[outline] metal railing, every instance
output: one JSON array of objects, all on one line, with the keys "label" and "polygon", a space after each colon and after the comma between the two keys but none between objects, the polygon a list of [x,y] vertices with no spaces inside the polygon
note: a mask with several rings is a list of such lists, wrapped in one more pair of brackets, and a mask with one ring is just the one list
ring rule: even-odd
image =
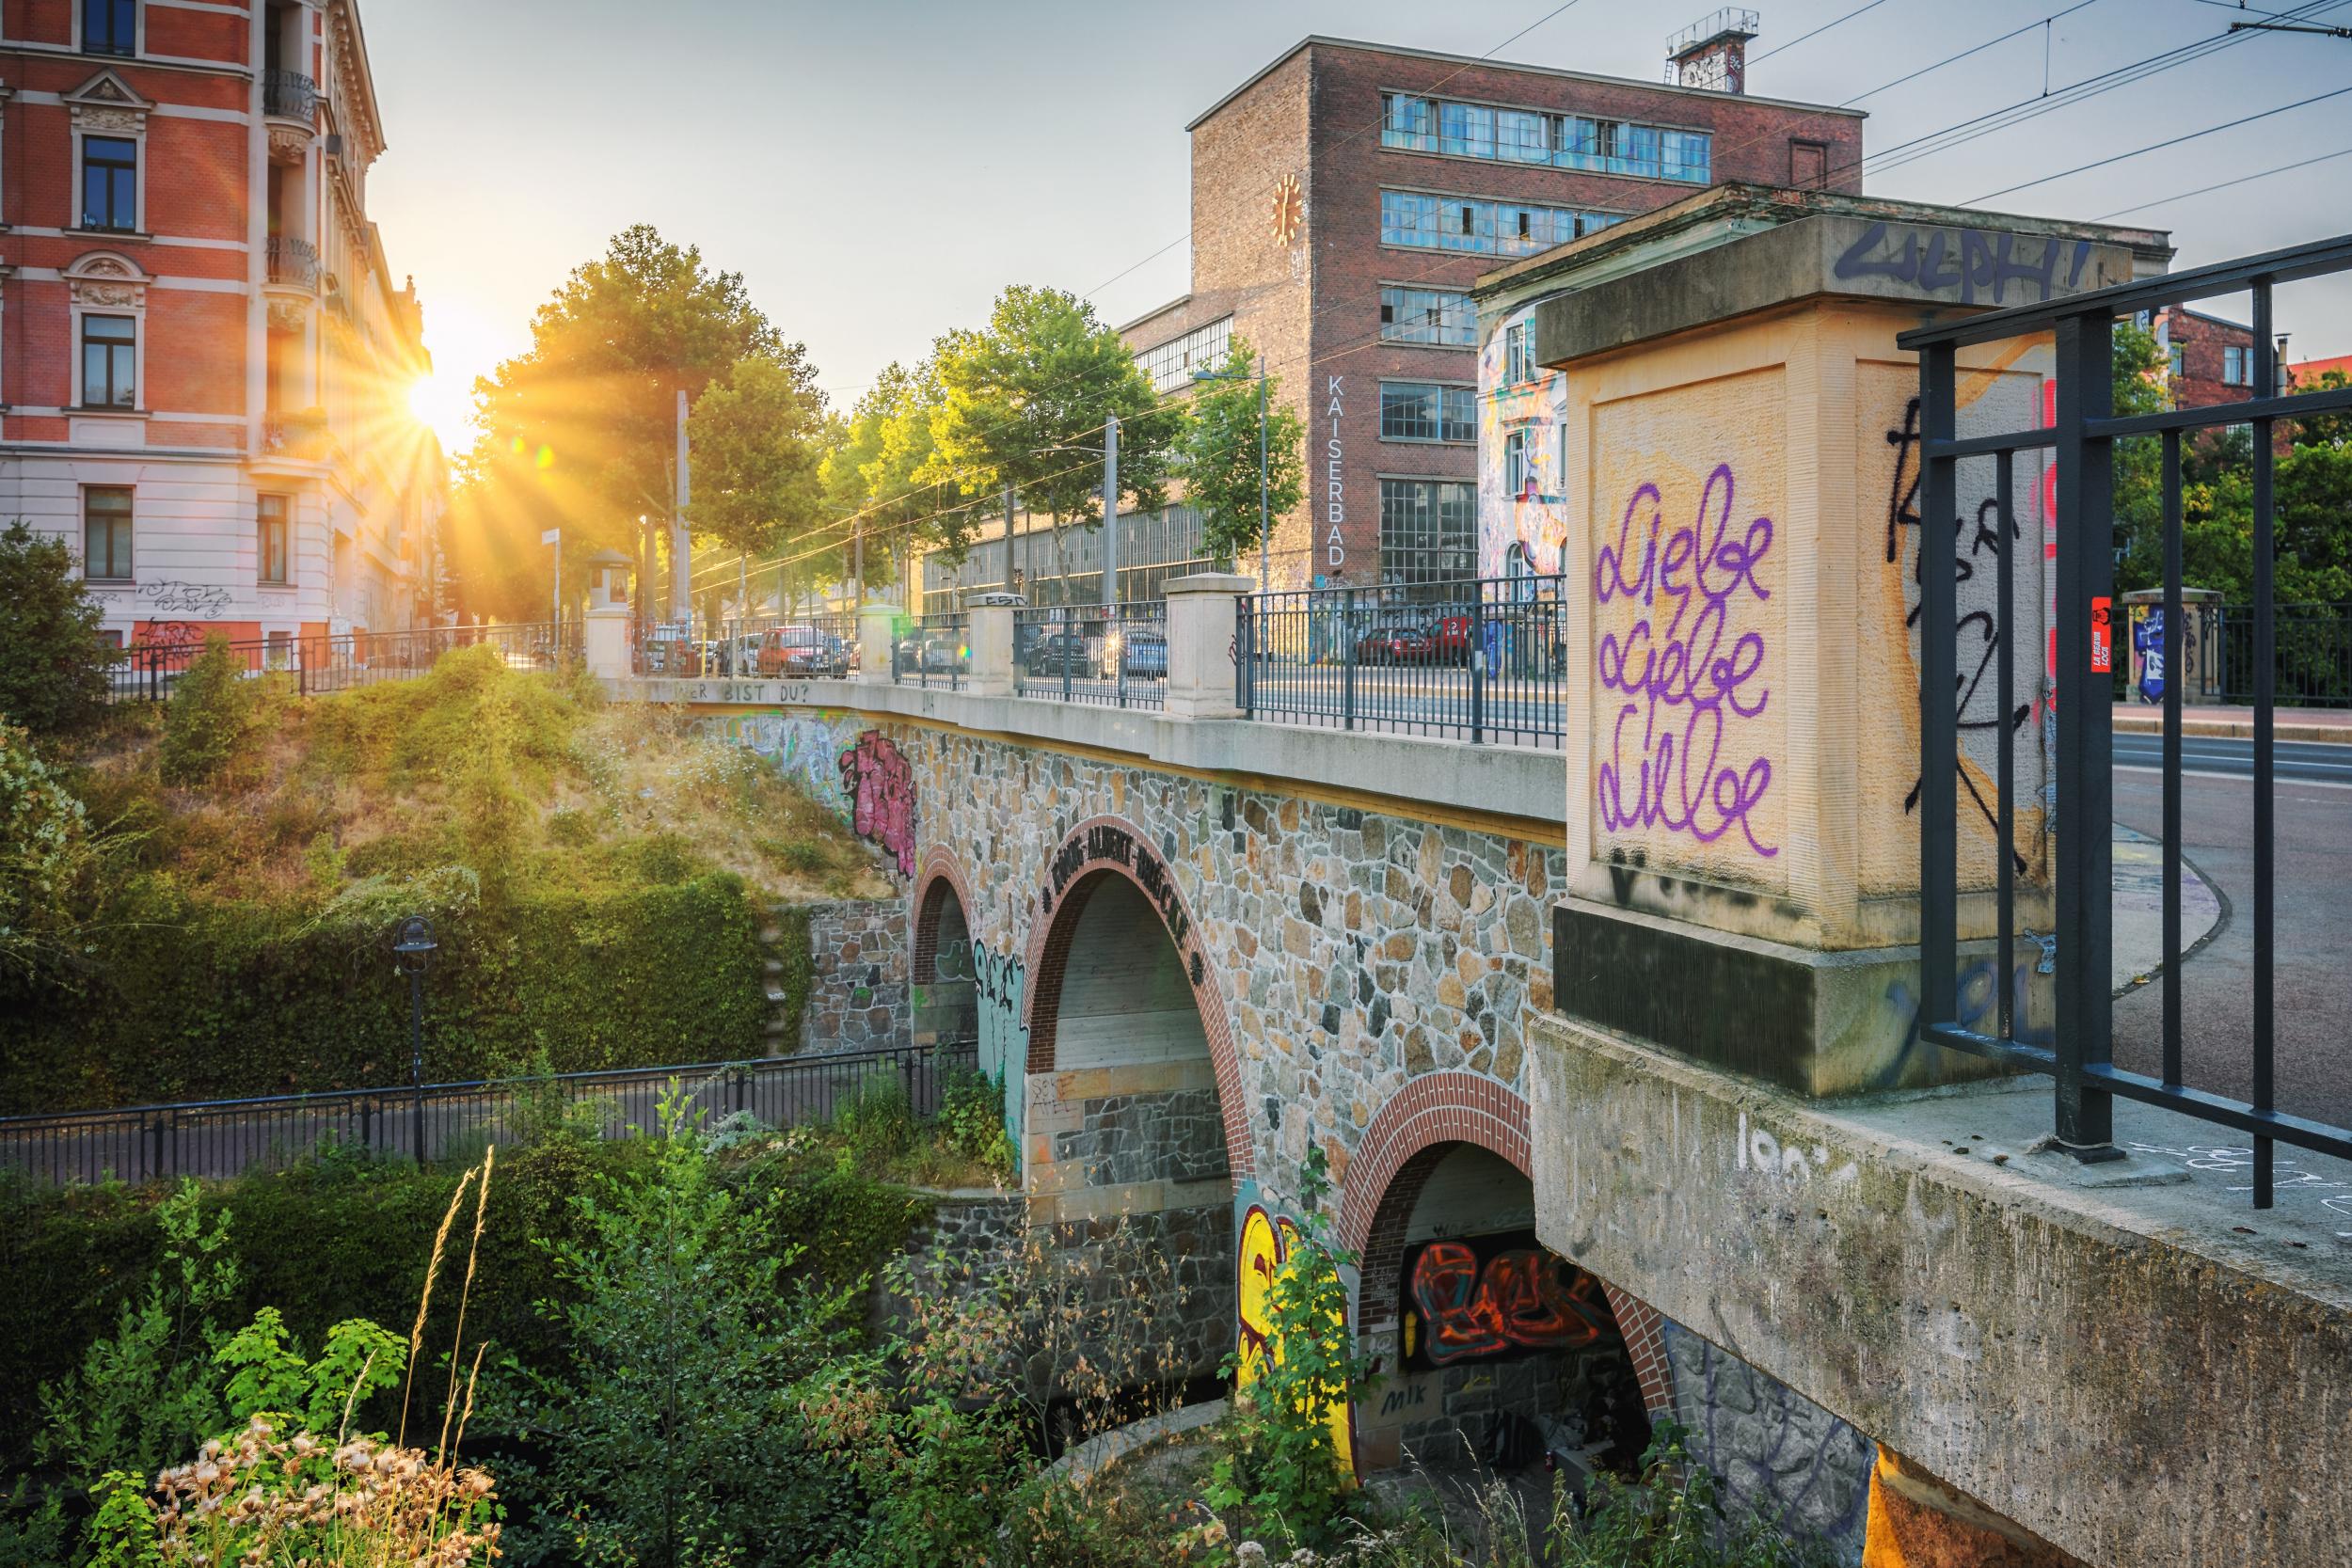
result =
[{"label": "metal railing", "polygon": [[1013,668],[1015,693],[1025,697],[1139,708],[1163,707],[1168,672],[1167,608],[1164,601],[1120,604],[1023,608],[1015,611]]},{"label": "metal railing", "polygon": [[961,689],[965,682],[970,657],[968,614],[961,611],[910,617],[898,625],[893,635],[890,676],[894,684]]},{"label": "metal railing", "polygon": [[546,1077],[142,1106],[56,1115],[0,1117],[0,1167],[49,1184],[219,1178],[285,1169],[327,1151],[425,1163],[477,1155],[484,1145],[529,1135],[576,1106],[594,1107],[602,1137],[624,1138],[657,1125],[656,1105],[674,1079],[707,1129],[739,1113],[777,1128],[822,1122],[880,1074],[897,1079],[917,1116],[938,1111],[943,1074],[977,1065],[976,1044],[959,1040],[875,1052],[578,1072]]},{"label": "metal railing", "polygon": [[315,286],[319,273],[319,258],[315,246],[309,241],[293,236],[274,235],[265,240],[266,278],[269,282],[308,288]]},{"label": "metal railing", "polygon": [[[2113,416],[2112,331],[2116,319],[2153,308],[2249,291],[2255,388],[2277,387],[2272,293],[2277,285],[2352,270],[2352,234],[2342,237],[1900,334],[1899,344],[1920,354],[1921,518],[1962,517],[1959,465],[1991,460],[1996,540],[1992,605],[2015,604],[2015,455],[2048,449],[2054,453],[2056,508],[2055,831],[2039,816],[2040,791],[2020,779],[2017,755],[2018,643],[2040,657],[2040,627],[2013,628],[2010,615],[1975,616],[1966,635],[1971,650],[1993,641],[1993,723],[1972,724],[1959,661],[1959,573],[1920,572],[1919,646],[1922,1039],[2054,1076],[2056,1139],[2084,1160],[2113,1159],[2113,1099],[2121,1095],[2251,1135],[2254,1207],[2272,1206],[2276,1142],[2352,1159],[2352,1130],[2280,1112],[2274,1105],[2276,873],[2274,784],[2280,619],[2273,598],[2275,421],[2352,408],[2352,389],[2341,388],[2125,417]],[[2165,668],[2179,669],[2183,614],[2182,445],[2185,434],[2240,424],[2251,426],[2253,594],[2250,669],[2254,714],[2250,1100],[2237,1100],[2184,1083],[2182,961],[2183,684],[2166,681],[2163,706],[2161,1075],[2115,1067],[2111,980],[2112,706],[2106,689],[2122,650],[2113,593],[2114,444],[2150,436],[2162,442]],[[2051,832],[2056,937],[2056,1033],[2047,1045],[2021,1039],[2010,986],[1996,980],[1994,1005],[1967,1014],[1958,982],[1961,902],[1992,894],[1996,977],[2015,974],[2019,816],[2033,832]],[[1957,426],[1957,350],[2042,333],[2055,334],[2057,392],[2053,426],[1961,437]],[[1992,837],[1964,894],[1959,880],[1960,792],[1965,768],[1971,804]]]},{"label": "metal railing", "polygon": [[[320,634],[228,641],[227,646],[245,675],[252,679],[283,673],[300,695],[322,694],[423,675],[442,655],[456,649],[483,645],[497,647],[512,669],[549,668],[580,656],[580,627],[576,622],[564,625],[560,640],[551,623],[487,626],[438,627],[402,632]],[[110,672],[110,698],[115,701],[167,700],[207,644],[201,626],[167,622],[162,632],[152,629]]]},{"label": "metal railing", "polygon": [[1486,741],[1559,746],[1563,732],[1563,675],[1568,646],[1564,578],[1556,575],[1464,580],[1424,585],[1291,591],[1243,596],[1236,649],[1239,705],[1249,718]]},{"label": "metal railing", "polygon": [[[2273,653],[2270,667],[2272,699],[2280,705],[2337,707],[2352,706],[2352,610],[2327,605],[2273,606],[2270,621]],[[2226,703],[2253,704],[2262,686],[2258,658],[2262,620],[2255,606],[2226,606],[2219,610],[2217,634],[2220,699]]]},{"label": "metal railing", "polygon": [[262,77],[263,110],[267,116],[307,121],[313,118],[318,99],[317,85],[310,76],[289,70],[272,68],[264,71]]}]

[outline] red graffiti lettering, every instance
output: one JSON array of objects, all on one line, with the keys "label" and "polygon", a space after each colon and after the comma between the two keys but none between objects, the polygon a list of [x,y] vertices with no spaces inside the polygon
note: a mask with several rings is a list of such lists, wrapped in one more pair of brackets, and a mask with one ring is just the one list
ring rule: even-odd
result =
[{"label": "red graffiti lettering", "polygon": [[915,861],[914,788],[911,771],[903,756],[886,736],[870,729],[841,753],[839,761],[842,787],[853,804],[852,830],[892,854],[902,875],[913,875]]},{"label": "red graffiti lettering", "polygon": [[1499,1310],[1491,1294],[1481,1289],[1479,1263],[1472,1248],[1459,1242],[1438,1242],[1423,1248],[1413,1271],[1412,1291],[1427,1324],[1427,1356],[1439,1366],[1460,1359],[1495,1354],[1508,1347]]},{"label": "red graffiti lettering", "polygon": [[1425,1356],[1436,1366],[1521,1351],[1579,1349],[1595,1341],[1610,1319],[1597,1280],[1538,1248],[1521,1247],[1499,1253],[1481,1264],[1471,1244],[1442,1240],[1426,1244],[1419,1253],[1410,1271],[1407,1294],[1425,1325]]}]

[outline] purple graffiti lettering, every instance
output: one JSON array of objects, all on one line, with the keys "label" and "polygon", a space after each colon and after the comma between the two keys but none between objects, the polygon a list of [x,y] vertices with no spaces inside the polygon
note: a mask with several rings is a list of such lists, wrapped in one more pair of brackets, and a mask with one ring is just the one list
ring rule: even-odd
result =
[{"label": "purple graffiti lettering", "polygon": [[[1600,640],[1596,667],[1602,689],[1622,695],[1598,778],[1599,806],[1605,829],[1661,827],[1710,844],[1736,826],[1758,856],[1772,857],[1778,849],[1758,840],[1749,818],[1771,786],[1772,762],[1759,754],[1741,762],[1743,721],[1762,716],[1771,693],[1757,683],[1767,646],[1760,631],[1730,635],[1730,614],[1743,588],[1759,603],[1772,595],[1755,575],[1772,547],[1773,523],[1756,515],[1736,538],[1730,530],[1736,480],[1724,463],[1708,476],[1693,522],[1664,534],[1660,489],[1647,482],[1636,488],[1624,512],[1615,543],[1596,553],[1595,587],[1597,603],[1637,599],[1645,612],[1624,632],[1607,631]],[[1674,608],[1661,628],[1653,622],[1661,598]],[[1645,529],[1634,566],[1633,531]],[[1628,749],[1639,751],[1638,768],[1628,768]]]}]

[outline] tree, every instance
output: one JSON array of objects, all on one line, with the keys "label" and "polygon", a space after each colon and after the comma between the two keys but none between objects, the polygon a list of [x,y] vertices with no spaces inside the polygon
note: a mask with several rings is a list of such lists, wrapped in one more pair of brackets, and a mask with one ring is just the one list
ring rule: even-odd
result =
[{"label": "tree", "polygon": [[1236,379],[1205,382],[1193,398],[1179,460],[1187,500],[1201,514],[1204,548],[1219,562],[1232,562],[1260,545],[1262,517],[1267,525],[1295,510],[1303,497],[1304,424],[1296,411],[1278,401],[1280,380],[1269,377],[1264,393],[1264,500],[1261,505],[1260,392],[1252,351],[1246,339],[1235,338],[1216,373]]},{"label": "tree", "polygon": [[[469,502],[470,520],[505,536],[495,546],[476,544],[473,558],[508,568],[498,578],[527,601],[545,603],[549,559],[536,538],[549,515],[561,516],[567,564],[605,546],[635,551],[644,519],[666,516],[672,504],[675,394],[682,389],[691,401],[747,356],[771,361],[791,380],[800,373],[804,349],[785,342],[748,297],[739,274],[709,271],[697,247],[674,245],[645,224],[615,235],[605,256],[580,265],[532,317],[532,347],[476,383],[481,434],[461,468],[467,488],[483,490]],[[522,584],[511,582],[515,565],[533,563]]]},{"label": "tree", "polygon": [[71,549],[63,540],[37,535],[21,517],[0,531],[0,715],[36,734],[56,734],[93,718],[107,700],[107,670],[121,655],[105,644],[99,626],[104,613],[78,574]]},{"label": "tree", "polygon": [[987,498],[971,498],[954,482],[942,478],[917,479],[937,451],[932,421],[945,397],[932,364],[927,361],[910,370],[895,362],[887,366],[850,413],[842,441],[828,455],[823,471],[828,499],[839,518],[851,518],[866,539],[868,578],[879,581],[898,572],[900,559],[920,544],[960,558],[977,531]]},{"label": "tree", "polygon": [[693,468],[689,523],[696,536],[750,556],[782,551],[787,558],[798,556],[803,577],[836,573],[843,553],[833,537],[811,540],[830,515],[821,472],[827,456],[842,436],[840,422],[829,416],[812,369],[800,359],[753,356],[738,361],[694,403],[688,423]]},{"label": "tree", "polygon": [[1115,415],[1120,420],[1120,493],[1140,508],[1158,507],[1183,421],[1182,409],[1162,404],[1124,340],[1096,319],[1090,305],[1062,291],[1013,285],[999,295],[985,330],[949,334],[938,341],[933,357],[942,396],[929,421],[935,450],[914,477],[949,481],[975,498],[992,497],[1009,485],[1027,508],[1048,515],[1058,543],[1065,527],[1101,523],[1101,454],[1105,422]]},{"label": "tree", "polygon": [[[2113,536],[2118,553],[2117,592],[2161,583],[2163,499],[2160,442],[2153,437],[2116,441],[2113,448]],[[2162,411],[2170,405],[2163,372],[2166,361],[2152,334],[2127,322],[2116,323],[2111,340],[2112,409],[2117,418]]]}]

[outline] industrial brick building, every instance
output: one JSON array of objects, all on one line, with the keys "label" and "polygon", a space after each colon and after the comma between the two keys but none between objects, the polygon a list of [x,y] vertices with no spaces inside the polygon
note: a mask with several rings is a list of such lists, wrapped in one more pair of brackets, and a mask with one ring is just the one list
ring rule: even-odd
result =
[{"label": "industrial brick building", "polygon": [[1254,74],[1192,122],[1191,290],[1123,329],[1163,392],[1180,391],[1237,336],[1261,352],[1309,428],[1308,503],[1274,530],[1273,586],[1412,584],[1470,577],[1476,566],[1478,372],[1472,281],[1505,259],[1537,253],[1727,180],[1850,192],[1860,189],[1861,113],[1745,95],[1742,55],[1754,17],[1734,11],[1675,40],[1677,86],[1311,37]]},{"label": "industrial brick building", "polygon": [[396,285],[365,203],[366,172],[385,144],[355,0],[4,0],[0,29],[0,515],[70,540],[118,642],[151,646],[215,632],[270,641],[407,627],[430,614],[447,481],[439,447],[408,413],[408,390],[428,367],[413,289]]}]

